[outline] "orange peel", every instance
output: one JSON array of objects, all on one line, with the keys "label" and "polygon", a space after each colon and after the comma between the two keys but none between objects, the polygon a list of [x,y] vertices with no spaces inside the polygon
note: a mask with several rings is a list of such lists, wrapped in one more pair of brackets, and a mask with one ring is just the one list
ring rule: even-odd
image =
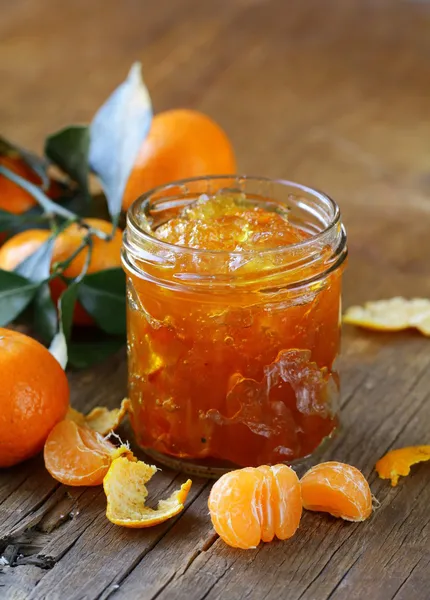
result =
[{"label": "orange peel", "polygon": [[45,466],[53,478],[66,485],[75,486],[90,486],[101,485],[112,461],[119,456],[127,454],[132,460],[133,456],[128,446],[123,444],[118,448],[97,432],[85,427],[81,427],[71,420],[62,420],[50,432],[44,446],[44,456]]},{"label": "orange peel", "polygon": [[110,410],[105,407],[96,407],[93,409],[86,415],[71,407],[70,406],[65,419],[71,420],[81,427],[87,427],[102,435],[106,435],[111,431],[117,429],[125,417],[129,409],[130,403],[129,398],[124,398],[121,403],[121,407]]},{"label": "orange peel", "polygon": [[144,505],[148,494],[146,485],[158,469],[154,466],[146,464],[142,461],[132,462],[126,457],[119,457],[113,461],[103,481],[103,485],[107,500],[107,506],[106,515],[109,521],[117,525],[132,528],[144,528],[157,525],[179,514],[184,508],[184,504],[192,484],[191,479],[187,481],[167,499],[159,501],[156,510]]},{"label": "orange peel", "polygon": [[381,479],[390,479],[393,487],[397,486],[400,476],[408,476],[413,465],[430,460],[430,445],[421,445],[396,449],[389,452],[376,463],[375,468],[378,474]]},{"label": "orange peel", "polygon": [[391,299],[365,303],[364,306],[353,306],[347,309],[343,317],[343,322],[369,329],[384,331],[397,331],[409,328],[415,328],[426,336],[430,336],[430,300],[422,298],[407,299],[400,297],[395,297]]}]

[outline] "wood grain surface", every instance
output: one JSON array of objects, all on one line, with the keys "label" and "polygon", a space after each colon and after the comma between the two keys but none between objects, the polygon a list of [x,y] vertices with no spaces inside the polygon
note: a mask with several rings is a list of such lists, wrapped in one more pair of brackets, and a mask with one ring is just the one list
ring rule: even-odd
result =
[{"label": "wood grain surface", "polygon": [[[0,34],[0,132],[20,144],[39,150],[46,134],[69,122],[86,122],[127,72],[133,60],[141,60],[156,110],[182,106],[199,108],[218,120],[233,138],[242,172],[293,179],[323,189],[339,202],[349,234],[350,260],[345,279],[344,305],[396,295],[430,296],[430,3],[401,0],[62,0],[16,0],[1,3]],[[39,458],[0,473],[0,552],[15,564],[0,570],[0,598],[7,600],[95,600],[238,599],[329,600],[426,600],[430,599],[430,466],[415,466],[412,475],[395,488],[377,478],[372,466],[390,447],[430,442],[430,341],[413,332],[379,335],[344,327],[341,365],[343,432],[325,457],[352,463],[364,471],[381,506],[367,523],[351,524],[313,513],[305,514],[298,534],[291,541],[269,543],[249,552],[230,550],[213,532],[206,509],[210,482],[195,480],[186,510],[176,519],[149,530],[129,531],[110,524],[104,516],[105,500],[101,489],[65,489],[50,478]],[[126,390],[126,359],[122,353],[98,368],[70,375],[75,407],[88,409],[98,404],[117,405]],[[163,470],[151,485],[154,496],[168,492],[185,479],[182,475]]]}]

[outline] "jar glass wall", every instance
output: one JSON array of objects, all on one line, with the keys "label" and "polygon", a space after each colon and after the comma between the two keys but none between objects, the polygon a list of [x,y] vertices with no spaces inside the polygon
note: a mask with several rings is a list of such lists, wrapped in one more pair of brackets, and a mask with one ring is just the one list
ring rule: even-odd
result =
[{"label": "jar glass wall", "polygon": [[[313,453],[335,430],[338,424],[339,381],[335,366],[340,340],[340,306],[342,266],[346,257],[346,239],[337,205],[327,195],[291,182],[249,177],[226,176],[183,181],[159,188],[139,198],[129,210],[123,249],[123,263],[127,276],[129,389],[132,425],[138,442],[146,451],[166,464],[207,475],[218,474],[230,468],[296,461]],[[255,234],[256,245],[223,249],[224,229],[211,229],[213,210],[210,200],[215,197],[222,202],[217,206],[236,206],[259,219],[267,213],[268,223],[281,217],[291,232],[300,232],[300,237],[288,243],[271,247],[264,244],[264,229]],[[192,240],[207,240],[207,247],[185,247],[180,215],[197,204],[199,212],[191,213]],[[175,226],[175,243],[171,243],[157,234],[165,226]],[[228,220],[228,227],[242,223],[236,216]]]}]

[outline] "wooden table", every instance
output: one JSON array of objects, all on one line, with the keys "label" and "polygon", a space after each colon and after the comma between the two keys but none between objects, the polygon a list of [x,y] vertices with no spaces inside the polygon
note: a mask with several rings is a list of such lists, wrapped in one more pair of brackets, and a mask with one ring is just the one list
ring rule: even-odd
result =
[{"label": "wooden table", "polygon": [[[44,135],[67,123],[86,121],[125,75],[134,59],[141,59],[156,110],[180,106],[196,107],[215,117],[234,140],[242,172],[295,179],[328,191],[341,205],[349,236],[350,259],[345,281],[344,305],[395,295],[430,296],[430,4],[395,0],[89,0],[17,0],[2,5],[0,24],[0,132],[21,144],[40,150]],[[111,525],[104,516],[105,500],[102,489],[65,489],[50,478],[39,458],[0,473],[0,552],[17,550],[23,555],[15,567],[4,567],[0,575],[1,599],[181,599],[312,599],[429,600],[430,594],[430,465],[419,466],[395,488],[377,478],[372,466],[390,447],[430,442],[430,341],[417,333],[375,334],[344,327],[342,361],[343,433],[325,457],[352,463],[363,470],[382,505],[365,524],[350,524],[317,514],[305,514],[298,534],[291,541],[270,543],[248,552],[231,550],[213,533],[206,506],[211,483],[195,479],[186,509],[178,518],[150,530],[130,531]],[[101,403],[115,407],[126,391],[126,363],[122,353],[97,369],[70,374],[74,405],[84,410]],[[185,477],[165,470],[151,484],[154,497],[171,492]]]}]

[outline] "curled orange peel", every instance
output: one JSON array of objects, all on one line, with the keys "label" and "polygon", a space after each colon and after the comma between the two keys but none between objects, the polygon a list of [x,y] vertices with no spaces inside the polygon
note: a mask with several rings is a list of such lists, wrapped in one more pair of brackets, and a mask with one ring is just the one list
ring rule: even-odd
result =
[{"label": "curled orange peel", "polygon": [[375,468],[378,474],[381,479],[390,479],[393,487],[397,486],[398,482],[400,476],[408,476],[412,465],[430,460],[430,445],[417,446],[407,447],[390,451],[376,463]]},{"label": "curled orange peel", "polygon": [[167,499],[159,501],[156,510],[146,506],[145,502],[148,495],[146,485],[158,469],[141,461],[132,462],[126,457],[119,457],[113,461],[103,481],[103,485],[107,500],[106,517],[114,524],[130,528],[144,528],[157,525],[179,514],[184,508],[185,501],[192,484],[191,480],[187,481]]},{"label": "curled orange peel", "polygon": [[66,416],[66,419],[73,421],[81,427],[87,427],[102,435],[107,435],[110,431],[114,431],[121,423],[129,410],[130,402],[128,398],[124,398],[121,403],[121,407],[110,410],[105,407],[96,407],[93,409],[86,415],[70,407]]},{"label": "curled orange peel", "polygon": [[415,328],[426,336],[430,336],[430,300],[422,298],[407,299],[400,297],[395,297],[391,299],[365,303],[364,306],[353,306],[347,309],[343,317],[343,322],[369,329],[384,331],[397,331],[409,328]]}]

